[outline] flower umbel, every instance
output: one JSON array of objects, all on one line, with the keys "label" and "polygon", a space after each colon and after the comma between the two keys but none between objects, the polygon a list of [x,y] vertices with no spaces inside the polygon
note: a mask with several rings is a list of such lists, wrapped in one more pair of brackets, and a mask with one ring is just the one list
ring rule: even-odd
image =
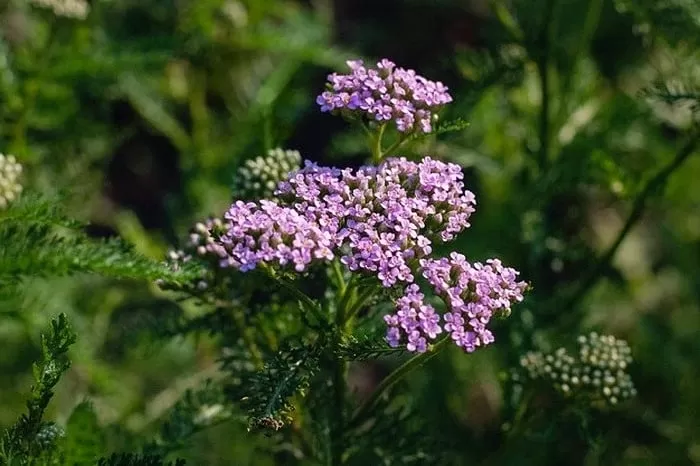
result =
[{"label": "flower umbel", "polygon": [[398,67],[392,62],[384,58],[377,63],[376,68],[366,68],[361,60],[347,61],[352,73],[345,75],[334,73],[328,76],[328,90],[319,95],[316,100],[322,111],[338,113],[351,117],[357,117],[381,124],[392,120],[400,133],[431,133],[433,119],[442,106],[452,101],[448,88],[441,83],[429,80],[417,74],[414,70]]},{"label": "flower umbel", "polygon": [[494,341],[494,335],[485,327],[494,315],[508,314],[513,303],[522,301],[526,283],[517,281],[518,272],[511,268],[503,266],[499,259],[491,259],[484,263],[469,263],[463,255],[453,251],[449,258],[433,259],[424,259],[420,261],[422,274],[432,286],[436,295],[440,296],[447,305],[447,311],[444,316],[444,330],[449,332],[453,341],[467,352],[471,352],[480,346],[486,345]]},{"label": "flower umbel", "polygon": [[514,371],[513,376],[514,381],[544,381],[561,393],[568,396],[577,396],[593,402],[603,401],[611,406],[636,395],[636,390],[627,369],[632,362],[631,350],[627,343],[610,335],[600,335],[592,331],[589,335],[580,335],[577,340],[578,354],[573,356],[564,348],[560,348],[552,353],[530,352],[521,358],[519,370]]},{"label": "flower umbel", "polygon": [[[419,162],[411,162],[404,158],[388,158],[378,166],[365,166],[356,170],[322,167],[310,162],[278,185],[277,199],[254,202],[236,201],[225,215],[225,231],[217,242],[221,266],[247,271],[266,264],[302,272],[315,263],[329,262],[337,257],[349,271],[374,275],[384,287],[402,290],[404,295],[396,301],[396,313],[385,317],[388,326],[387,341],[394,347],[404,340],[409,351],[425,352],[428,342],[444,331],[450,334],[457,345],[468,351],[492,342],[493,336],[486,326],[494,314],[508,311],[511,304],[521,300],[526,283],[516,281],[517,272],[495,260],[470,265],[463,256],[453,253],[449,259],[431,259],[432,245],[449,241],[469,226],[469,219],[475,208],[475,196],[464,188],[462,171],[458,165],[437,161],[428,157]],[[442,316],[430,305],[424,304],[424,296],[415,280],[415,273],[422,274],[447,305],[447,312]]]}]

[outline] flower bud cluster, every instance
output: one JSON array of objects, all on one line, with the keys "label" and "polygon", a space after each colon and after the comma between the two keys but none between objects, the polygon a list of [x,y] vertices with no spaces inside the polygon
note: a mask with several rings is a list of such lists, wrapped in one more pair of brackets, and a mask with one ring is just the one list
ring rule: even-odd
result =
[{"label": "flower bud cluster", "polygon": [[0,153],[0,209],[4,209],[20,195],[23,189],[19,179],[22,171],[22,167],[16,160],[14,156],[10,155],[4,155]]},{"label": "flower bud cluster", "polygon": [[519,382],[540,380],[545,382],[564,395],[578,396],[594,402],[601,401],[613,405],[635,396],[636,390],[627,369],[632,361],[631,350],[627,343],[610,335],[601,335],[594,332],[577,337],[578,354],[574,357],[561,347],[552,353],[530,352],[521,358],[520,369],[514,372],[513,379]]},{"label": "flower bud cluster", "polygon": [[41,8],[51,9],[56,16],[60,16],[68,18],[79,19],[81,20],[86,18],[90,9],[89,3],[85,0],[30,0],[34,5]]},{"label": "flower bud cluster", "polygon": [[[167,261],[172,267],[176,269],[182,264],[196,258],[218,265],[221,247],[214,239],[224,232],[224,226],[222,220],[218,218],[210,218],[203,222],[199,222],[191,229],[187,239],[182,249],[176,250],[170,250],[167,255]],[[197,283],[197,288],[202,290],[208,288],[209,285],[207,277],[203,276]]]},{"label": "flower bud cluster", "polygon": [[400,133],[411,133],[415,132],[430,133],[432,129],[432,123],[437,111],[452,100],[447,87],[440,82],[434,82],[416,74],[414,70],[397,67],[393,62],[383,59],[376,64],[377,68],[366,68],[361,60],[347,61],[352,73],[344,76],[336,73],[328,75],[328,90],[319,95],[316,101],[323,112],[339,113],[345,116],[359,118],[382,124],[392,120]]},{"label": "flower bud cluster", "polygon": [[301,167],[302,159],[299,151],[277,148],[269,151],[266,156],[260,156],[246,161],[235,175],[233,185],[233,193],[236,199],[247,200],[255,200],[268,198],[272,196],[279,182],[285,180],[289,173],[297,170]]},{"label": "flower bud cluster", "polygon": [[[460,166],[426,158],[419,162],[411,162],[404,158],[389,158],[377,167],[365,166],[356,170],[321,167],[310,162],[278,185],[276,199],[251,202],[236,201],[225,215],[226,232],[216,240],[221,266],[247,271],[263,263],[302,272],[315,263],[327,262],[336,258],[350,271],[373,274],[387,288],[399,287],[405,294],[396,301],[396,313],[385,317],[388,326],[387,341],[397,347],[405,337],[407,350],[421,352],[427,350],[427,342],[446,330],[457,345],[469,352],[494,340],[485,326],[495,313],[508,311],[511,303],[522,300],[525,283],[516,281],[517,272],[493,260],[483,264],[470,264],[460,254],[452,254],[449,259],[429,259],[433,244],[449,241],[468,226],[475,204],[474,194],[464,189]],[[447,305],[447,312],[443,317],[424,301],[424,296],[415,282],[416,272],[424,276]]]}]

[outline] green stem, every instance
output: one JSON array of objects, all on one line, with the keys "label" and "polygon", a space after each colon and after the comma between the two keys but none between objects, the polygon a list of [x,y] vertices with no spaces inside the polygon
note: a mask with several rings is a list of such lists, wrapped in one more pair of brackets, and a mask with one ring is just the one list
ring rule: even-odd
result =
[{"label": "green stem", "polygon": [[384,394],[388,390],[401,379],[419,367],[438,354],[446,347],[446,343],[450,340],[450,336],[445,336],[434,345],[430,350],[412,357],[383,380],[368,399],[357,409],[349,423],[348,427],[356,427],[366,420],[376,407]]},{"label": "green stem", "polygon": [[[345,417],[345,404],[346,384],[347,362],[340,357],[337,357],[333,375],[334,401],[335,415],[332,421],[334,425],[332,440],[332,465],[337,466],[342,464],[342,459],[345,449],[345,430],[346,426]],[[336,345],[341,341],[338,338]]]},{"label": "green stem", "polygon": [[382,140],[384,132],[386,127],[386,123],[379,125],[379,129],[374,137],[373,145],[372,150],[372,161],[375,163],[379,163],[381,160],[384,154],[382,150]]},{"label": "green stem", "polygon": [[[331,454],[331,464],[337,466],[342,464],[345,450],[345,431],[346,425],[345,416],[346,378],[349,364],[340,355],[339,349],[348,331],[348,306],[350,302],[350,296],[354,294],[354,288],[351,282],[339,281],[340,298],[335,319],[336,326],[333,344],[335,356],[333,362],[333,381],[334,417],[332,421]],[[336,262],[333,267],[339,272],[342,279],[342,272]]]},{"label": "green stem", "polygon": [[590,0],[583,27],[582,35],[572,56],[569,70],[564,76],[560,96],[561,100],[557,114],[556,124],[561,126],[566,114],[566,106],[564,101],[570,94],[577,64],[581,57],[589,46],[600,20],[603,4],[603,0]]},{"label": "green stem", "polygon": [[340,299],[337,306],[336,324],[339,328],[344,326],[347,321],[346,316],[348,306],[350,301],[354,294],[355,288],[355,275],[352,275],[344,287],[340,294]]},{"label": "green stem", "polygon": [[556,0],[547,0],[544,9],[544,23],[541,30],[540,41],[540,50],[537,65],[540,80],[541,96],[541,103],[539,125],[539,134],[540,148],[537,161],[541,171],[545,170],[549,160],[550,138],[550,85],[549,80],[550,66],[551,44],[554,32],[553,22],[553,11],[556,5]]},{"label": "green stem", "polygon": [[344,279],[344,277],[341,265],[337,259],[332,262],[332,267],[334,275],[338,285],[339,291],[341,296],[345,295],[347,288],[347,284]]},{"label": "green stem", "polygon": [[319,322],[323,322],[325,319],[321,312],[317,303],[291,283],[276,274],[273,269],[263,263],[261,267],[266,273],[284,288],[288,290],[309,308]]},{"label": "green stem", "polygon": [[384,151],[382,157],[390,155],[393,152],[399,148],[409,140],[410,139],[403,136],[401,136],[397,141]]},{"label": "green stem", "polygon": [[344,315],[345,322],[350,322],[357,313],[366,303],[370,299],[374,296],[376,290],[372,287],[370,287],[361,294],[360,294],[347,311],[345,317]]}]

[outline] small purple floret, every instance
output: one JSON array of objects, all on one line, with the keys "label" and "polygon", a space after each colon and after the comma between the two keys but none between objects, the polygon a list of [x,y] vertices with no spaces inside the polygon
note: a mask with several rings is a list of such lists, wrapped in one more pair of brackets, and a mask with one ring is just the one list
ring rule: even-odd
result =
[{"label": "small purple floret", "polygon": [[393,120],[398,130],[403,133],[417,132],[428,133],[432,132],[432,121],[435,114],[444,105],[452,101],[448,88],[440,82],[434,82],[416,74],[413,70],[396,67],[394,63],[386,59],[382,59],[377,64],[377,69],[366,68],[361,60],[347,61],[352,73],[347,75],[333,73],[328,76],[328,90],[319,95],[316,100],[322,112],[345,112],[350,116],[358,116],[381,123]]}]

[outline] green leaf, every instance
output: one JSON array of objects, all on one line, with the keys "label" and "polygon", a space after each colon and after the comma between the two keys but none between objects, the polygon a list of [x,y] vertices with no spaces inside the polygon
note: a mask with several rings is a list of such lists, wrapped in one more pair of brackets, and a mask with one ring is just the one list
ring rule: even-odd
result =
[{"label": "green leaf", "polygon": [[109,277],[127,279],[162,280],[166,282],[185,283],[195,280],[199,275],[197,264],[188,265],[176,271],[169,268],[163,263],[152,260],[133,251],[133,247],[120,239],[93,240],[81,232],[59,232],[50,226],[34,222],[30,223],[6,221],[0,223],[0,244],[4,244],[0,251],[0,285],[15,282],[25,276],[60,276],[78,273],[93,273]]},{"label": "green leaf", "polygon": [[91,404],[87,402],[82,402],[74,409],[67,422],[66,429],[66,435],[63,445],[66,464],[79,465],[93,465],[104,451],[106,446],[104,435],[99,425],[97,417]]},{"label": "green leaf", "polygon": [[243,404],[248,410],[249,418],[249,428],[263,428],[277,430],[291,421],[294,408],[292,399],[295,395],[304,396],[310,380],[318,370],[320,362],[319,347],[313,346],[309,347],[295,346],[286,343],[271,360],[266,363],[264,369],[252,377],[247,387],[248,396],[244,397]]},{"label": "green leaf", "polygon": [[164,102],[160,101],[158,97],[135,77],[129,74],[125,74],[119,78],[119,88],[143,118],[164,135],[177,147],[182,151],[186,150],[190,145],[190,137],[187,132],[181,125],[178,120],[169,113]]},{"label": "green leaf", "polygon": [[356,361],[361,361],[372,360],[387,356],[404,354],[405,348],[393,348],[389,347],[385,340],[378,335],[363,335],[361,336],[353,336],[339,345],[337,352],[340,357],[347,360]]},{"label": "green leaf", "polygon": [[431,134],[442,134],[452,132],[458,132],[463,130],[469,127],[470,123],[465,120],[459,118],[454,120],[438,123],[436,130]]},{"label": "green leaf", "polygon": [[61,202],[62,198],[54,199],[49,199],[33,193],[25,193],[15,202],[11,204],[4,212],[0,212],[0,224],[12,222],[24,222],[75,228],[81,226],[81,223],[74,219],[69,218],[65,211]]},{"label": "green leaf", "polygon": [[0,463],[11,465],[17,460],[22,464],[43,450],[42,439],[37,436],[45,425],[42,421],[43,416],[47,406],[53,396],[53,390],[63,373],[71,366],[66,354],[69,347],[75,342],[76,338],[64,314],[60,314],[57,318],[51,321],[51,327],[48,333],[42,334],[41,343],[42,359],[33,365],[34,382],[27,405],[27,413],[22,415],[16,423],[5,431],[0,441]]}]

